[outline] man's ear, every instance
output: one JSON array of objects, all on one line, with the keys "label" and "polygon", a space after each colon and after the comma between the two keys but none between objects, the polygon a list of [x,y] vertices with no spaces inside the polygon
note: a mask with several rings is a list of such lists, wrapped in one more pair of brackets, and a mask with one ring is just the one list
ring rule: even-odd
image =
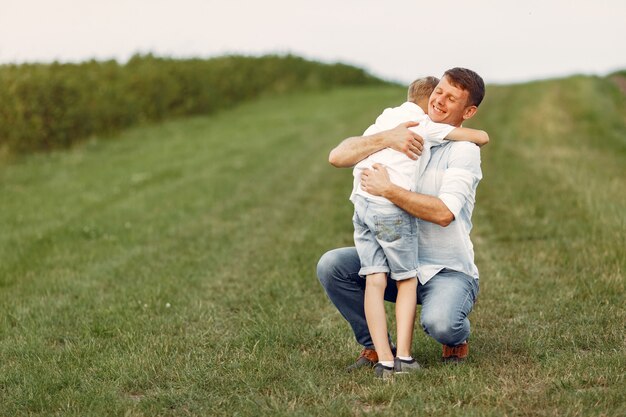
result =
[{"label": "man's ear", "polygon": [[464,111],[463,118],[464,120],[468,120],[469,119],[475,115],[477,111],[477,106],[472,105],[472,106],[467,107]]}]

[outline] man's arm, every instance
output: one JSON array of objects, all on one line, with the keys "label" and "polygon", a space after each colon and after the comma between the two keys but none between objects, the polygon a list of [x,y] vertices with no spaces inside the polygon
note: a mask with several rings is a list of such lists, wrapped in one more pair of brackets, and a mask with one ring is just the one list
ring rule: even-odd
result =
[{"label": "man's arm", "polygon": [[480,165],[480,150],[476,145],[466,142],[460,142],[454,144],[447,162],[447,167],[441,181],[441,185],[436,196],[421,194],[405,190],[391,183],[386,169],[381,164],[374,164],[373,169],[364,171],[361,176],[361,187],[368,193],[385,197],[399,207],[416,217],[439,225],[444,227],[449,225],[461,211],[469,199],[473,200],[476,187],[482,176]]},{"label": "man's arm", "polygon": [[449,225],[454,219],[454,215],[448,208],[441,199],[437,197],[408,191],[390,182],[387,170],[382,165],[374,164],[373,169],[364,171],[361,177],[361,186],[366,192],[384,197],[413,216],[439,225],[445,227]]},{"label": "man's arm", "polygon": [[423,146],[423,138],[408,128],[418,126],[419,122],[407,122],[399,125],[393,129],[366,136],[351,137],[346,139],[330,152],[329,157],[330,164],[336,167],[344,168],[353,166],[373,153],[388,147],[405,154],[410,158],[416,160],[421,154]]},{"label": "man's arm", "polygon": [[474,143],[479,146],[483,146],[489,143],[489,135],[485,131],[474,129],[461,127],[457,127],[448,134],[445,139],[456,141],[468,141]]}]

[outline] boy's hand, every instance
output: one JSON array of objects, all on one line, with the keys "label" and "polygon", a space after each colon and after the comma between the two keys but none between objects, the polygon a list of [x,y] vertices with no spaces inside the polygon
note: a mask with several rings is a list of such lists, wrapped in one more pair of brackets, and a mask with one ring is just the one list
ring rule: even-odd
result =
[{"label": "boy's hand", "polygon": [[387,143],[387,147],[391,148],[406,155],[415,161],[421,155],[424,141],[422,137],[409,129],[411,127],[419,126],[419,122],[405,122],[392,129],[385,132],[385,138]]},{"label": "boy's hand", "polygon": [[393,184],[391,183],[388,172],[383,165],[377,163],[372,165],[372,169],[364,170],[361,175],[361,188],[372,195],[385,197],[385,194]]}]

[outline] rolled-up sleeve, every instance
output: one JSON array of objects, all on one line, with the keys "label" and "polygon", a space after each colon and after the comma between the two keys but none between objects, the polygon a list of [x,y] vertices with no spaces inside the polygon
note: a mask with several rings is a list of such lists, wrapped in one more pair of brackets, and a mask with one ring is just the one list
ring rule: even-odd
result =
[{"label": "rolled-up sleeve", "polygon": [[471,199],[473,205],[474,201],[476,188],[482,177],[480,154],[480,148],[473,143],[465,142],[455,142],[452,146],[450,157],[448,161],[448,165],[444,173],[438,196],[453,214],[456,219],[468,200]]}]

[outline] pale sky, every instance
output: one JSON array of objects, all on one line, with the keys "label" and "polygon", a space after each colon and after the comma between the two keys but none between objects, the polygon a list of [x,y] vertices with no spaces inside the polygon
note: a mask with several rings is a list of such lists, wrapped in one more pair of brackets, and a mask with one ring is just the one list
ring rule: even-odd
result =
[{"label": "pale sky", "polygon": [[257,55],[269,53],[290,53],[325,62],[339,61],[359,66],[382,78],[405,82],[426,75],[440,76],[447,68],[462,66],[475,70],[488,82],[513,82],[581,73],[603,75],[618,69],[626,69],[626,0],[525,0],[424,1],[320,0],[311,1],[283,0],[107,0],[0,0],[0,63],[68,61],[73,62],[91,59],[116,59],[122,63],[136,52],[178,57],[209,57],[230,53]]}]

